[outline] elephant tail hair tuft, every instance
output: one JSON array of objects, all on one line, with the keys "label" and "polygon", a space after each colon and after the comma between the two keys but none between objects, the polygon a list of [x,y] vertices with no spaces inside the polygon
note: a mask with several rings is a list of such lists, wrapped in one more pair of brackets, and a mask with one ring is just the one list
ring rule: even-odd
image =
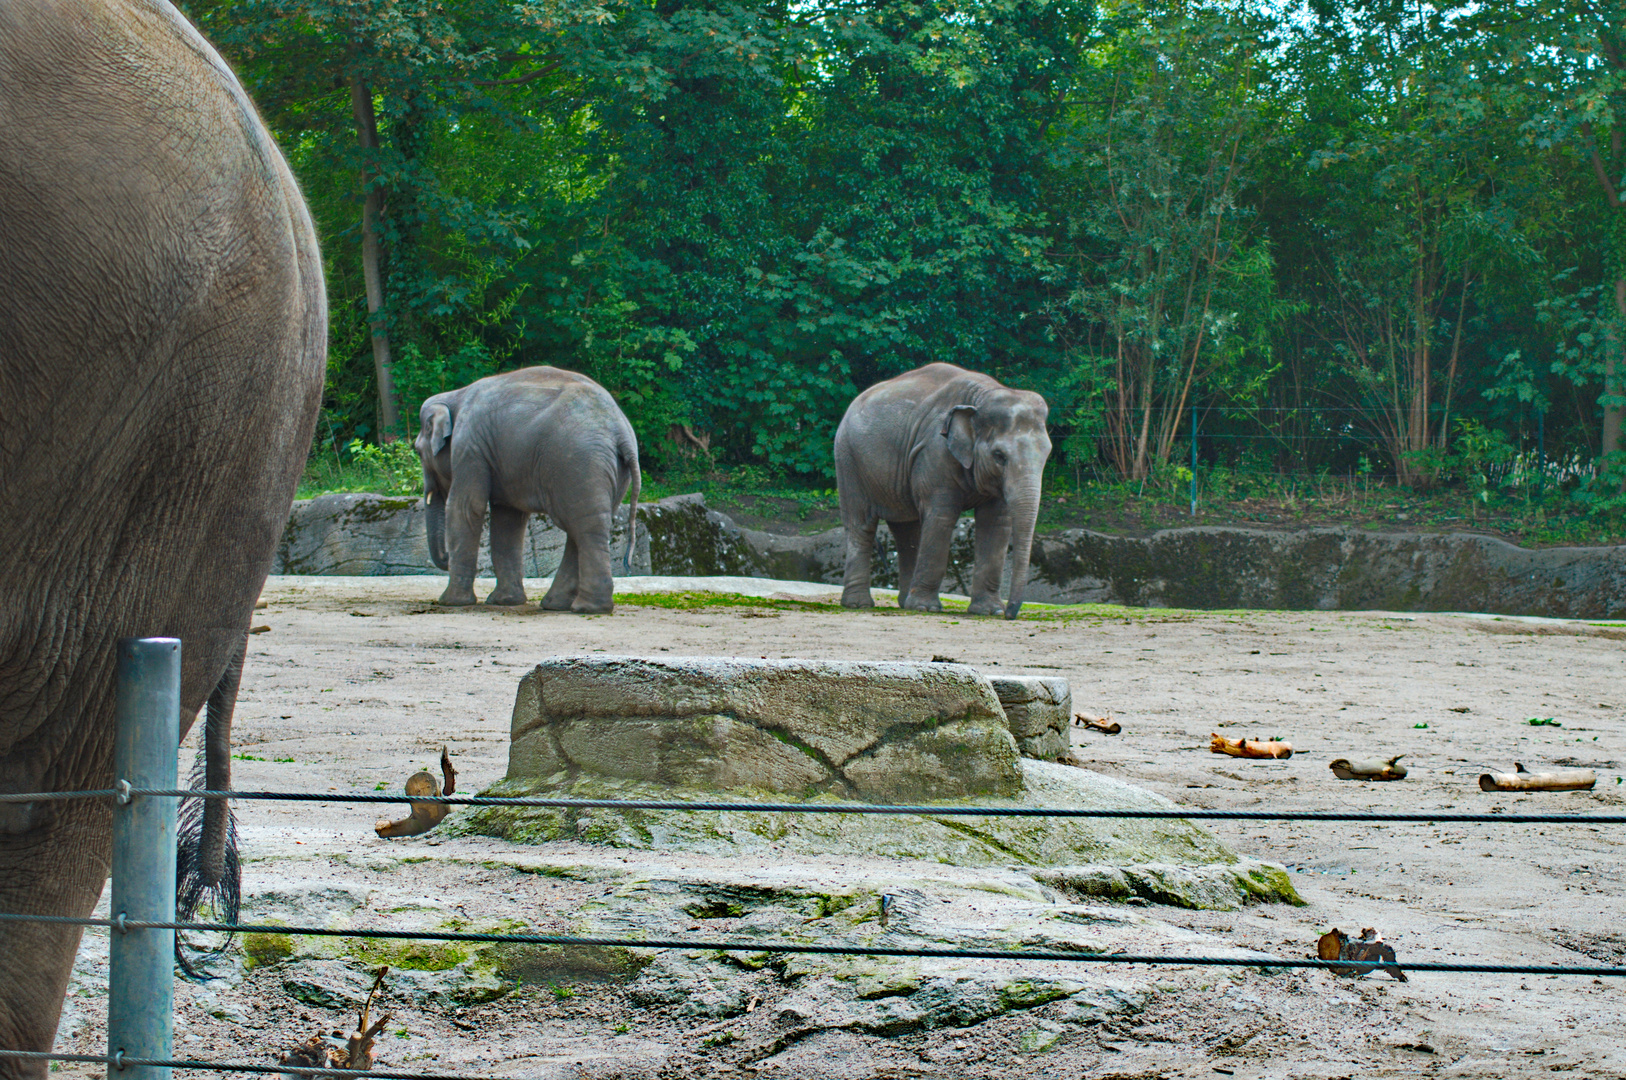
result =
[{"label": "elephant tail hair tuft", "polygon": [[[179,813],[176,876],[176,922],[195,921],[202,910],[209,909],[218,922],[237,923],[241,905],[241,877],[238,850],[238,829],[228,803],[218,802],[216,813],[224,819],[223,837],[206,837],[205,814],[214,800],[184,799]],[[178,931],[175,940],[175,962],[188,977],[199,980],[208,977],[196,958],[187,954],[223,953],[235,936],[229,932],[212,949],[190,945]],[[189,785],[193,789],[207,788],[207,748],[200,747]]]}]

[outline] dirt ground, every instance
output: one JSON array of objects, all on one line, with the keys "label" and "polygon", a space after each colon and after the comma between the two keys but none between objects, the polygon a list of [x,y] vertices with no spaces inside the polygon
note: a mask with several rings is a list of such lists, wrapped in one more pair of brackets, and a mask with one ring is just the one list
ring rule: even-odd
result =
[{"label": "dirt ground", "polygon": [[[237,708],[238,789],[392,791],[448,744],[470,793],[502,777],[506,766],[508,719],[518,678],[543,655],[593,653],[927,660],[945,655],[987,670],[1067,676],[1076,707],[1114,716],[1124,727],[1116,738],[1074,729],[1075,752],[1085,766],[1200,808],[1615,811],[1626,805],[1626,631],[1584,624],[1458,616],[1367,613],[1108,613],[1066,617],[1030,608],[1018,622],[902,612],[620,605],[613,615],[584,617],[520,609],[437,609],[434,578],[274,578],[267,586]],[[616,983],[524,988],[494,1003],[452,1010],[394,1004],[382,1067],[532,1077],[1151,1077],[1626,1076],[1626,982],[1585,977],[1416,974],[1403,984],[1378,973],[1354,982],[1322,973],[1176,968],[1122,975],[1151,995],[1136,1013],[1078,1023],[1054,1004],[961,1027],[874,1035],[826,1029],[794,1042],[773,1034],[790,989],[764,974],[760,1005],[719,1040],[715,1021],[629,1004]],[[1306,956],[1327,927],[1380,929],[1401,960],[1626,965],[1622,826],[1216,823],[1211,828],[1239,853],[1288,866],[1307,907],[1258,906],[1231,913],[1154,909],[1161,922],[1287,958]],[[371,890],[355,925],[391,925],[390,909],[429,904],[475,917],[512,915],[543,933],[604,887],[601,882],[515,871],[496,839],[436,836],[387,843],[372,836],[375,806],[254,802],[238,805],[249,891],[291,877]],[[289,998],[272,967],[178,991],[177,1053],[267,1062],[274,1051],[345,1019]],[[1596,791],[1520,795],[1480,793],[1477,775],[1518,762],[1590,766],[1600,774]],[[105,1037],[93,978],[105,969],[105,936],[88,935],[58,1049],[96,1053]],[[1388,785],[1335,781],[1328,760],[1402,752],[1411,777]],[[1290,739],[1297,753],[1288,761],[1246,762],[1208,753],[1211,732]],[[538,854],[563,863],[660,863],[660,856],[559,843]]]}]

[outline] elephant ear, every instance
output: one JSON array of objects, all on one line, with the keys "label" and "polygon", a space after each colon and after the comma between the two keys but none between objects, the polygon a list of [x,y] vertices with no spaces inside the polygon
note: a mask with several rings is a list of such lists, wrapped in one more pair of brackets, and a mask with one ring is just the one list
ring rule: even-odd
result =
[{"label": "elephant ear", "polygon": [[438,456],[446,447],[451,436],[452,420],[448,407],[442,404],[436,404],[428,407],[423,418],[424,425],[429,428],[429,443],[431,456]]},{"label": "elephant ear", "polygon": [[951,409],[944,420],[940,434],[947,440],[949,452],[962,467],[968,469],[972,467],[975,441],[974,424],[977,408],[970,405],[959,405]]}]

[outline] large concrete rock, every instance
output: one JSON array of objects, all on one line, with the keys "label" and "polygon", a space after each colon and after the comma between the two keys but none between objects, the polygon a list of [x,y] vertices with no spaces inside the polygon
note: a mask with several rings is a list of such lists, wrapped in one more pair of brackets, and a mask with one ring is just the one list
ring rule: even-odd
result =
[{"label": "large concrete rock", "polygon": [[1035,544],[1028,598],[1063,603],[1097,602],[1206,609],[1465,611],[1575,618],[1616,618],[1626,614],[1626,547],[1525,549],[1494,538],[1469,534],[1376,533],[1353,529],[1315,529],[1281,532],[1235,528],[1194,528],[1162,531],[1145,538],[1119,537],[1078,530],[1040,537]]},{"label": "large concrete rock", "polygon": [[[274,574],[384,576],[440,573],[429,558],[423,498],[361,494],[332,494],[295,502],[270,572]],[[549,577],[558,569],[566,537],[545,515],[534,515],[530,523],[525,546],[524,573],[527,577]],[[642,512],[630,574],[650,574],[649,541]],[[622,572],[628,506],[619,508],[611,543],[615,571]],[[488,538],[483,536],[477,566],[479,576],[492,576]]]},{"label": "large concrete rock", "polygon": [[[1068,530],[1036,538],[1026,600],[1053,603],[1096,603],[1212,609],[1463,611],[1576,618],[1626,617],[1626,547],[1524,549],[1490,537],[1467,534],[1379,533],[1347,528],[1286,532],[1237,528],[1193,528],[1161,531],[1146,537],[1111,536],[1084,530]],[[840,584],[846,540],[841,528],[810,535],[781,535],[741,528],[725,515],[707,508],[699,495],[682,495],[642,506],[633,574],[750,576]],[[432,572],[423,533],[422,500],[368,495],[331,495],[296,503],[272,572],[282,574],[412,574]],[[564,537],[543,518],[533,520],[526,563],[527,576],[549,576],[558,565]],[[956,526],[944,586],[948,592],[968,592],[974,558],[972,523],[968,517]],[[878,531],[874,586],[896,587],[896,558],[885,526]],[[490,562],[482,551],[482,574]]]},{"label": "large concrete rock", "polygon": [[[970,666],[948,663],[886,663],[590,656],[551,658],[522,678],[514,705],[508,776],[488,794],[630,801],[820,803],[854,800],[889,804],[1168,810],[1175,805],[1149,792],[1072,766],[1021,758],[992,683]],[[563,807],[485,807],[451,827],[526,842],[572,839],[621,847],[724,854],[769,849],[833,855],[876,855],[964,866],[1200,866],[1235,863],[1237,858],[1205,831],[1179,819],[1095,819],[1058,816],[860,815],[754,809],[735,812]],[[1008,677],[1003,682],[1032,738],[1053,749],[1055,711],[1069,698],[1065,681]],[[1227,870],[1219,888],[1237,891]]]},{"label": "large concrete rock", "polygon": [[1026,676],[991,674],[989,678],[1007,718],[1009,729],[1023,756],[1048,761],[1058,760],[1070,754],[1070,732],[1072,711],[1070,687],[1066,679],[1058,677]]},{"label": "large concrete rock", "polygon": [[959,664],[699,658],[648,659],[597,656],[548,658],[521,680],[512,716],[509,780],[589,776],[691,789],[753,789],[803,798],[826,794],[877,802],[897,802],[1017,793],[1023,784],[1015,745],[991,683],[972,668]]}]

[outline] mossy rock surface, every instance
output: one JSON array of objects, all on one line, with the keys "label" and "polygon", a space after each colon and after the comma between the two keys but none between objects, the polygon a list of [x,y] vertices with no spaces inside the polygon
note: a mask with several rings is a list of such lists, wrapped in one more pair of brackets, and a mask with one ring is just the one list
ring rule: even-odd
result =
[{"label": "mossy rock surface", "polygon": [[[1047,866],[1167,864],[1191,866],[1233,863],[1237,858],[1210,834],[1185,820],[838,814],[759,811],[608,810],[602,809],[485,807],[450,825],[455,829],[529,844],[568,839],[630,849],[695,851],[718,855],[775,850],[806,855],[877,856],[967,866]],[[1174,804],[1148,791],[1071,766],[1022,759],[1023,789],[1014,796],[946,800],[955,806],[1151,809],[1174,809]],[[684,801],[788,801],[783,794],[762,791],[673,789],[639,781],[617,781],[562,773],[543,780],[504,780],[483,793],[492,796]],[[822,795],[808,802],[815,805],[840,800]]]}]

